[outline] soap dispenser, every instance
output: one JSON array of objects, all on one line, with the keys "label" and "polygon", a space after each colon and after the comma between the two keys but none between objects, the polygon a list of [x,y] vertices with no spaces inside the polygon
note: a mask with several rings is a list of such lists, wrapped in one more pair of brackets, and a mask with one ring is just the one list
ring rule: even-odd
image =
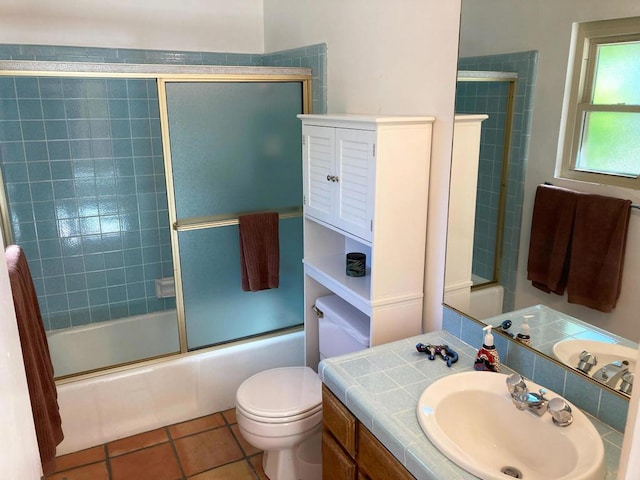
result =
[{"label": "soap dispenser", "polygon": [[479,349],[474,365],[474,370],[485,371],[500,372],[500,361],[498,352],[495,346],[492,331],[491,332],[492,326],[488,325],[482,329],[485,333],[482,348]]},{"label": "soap dispenser", "polygon": [[528,321],[529,316],[525,315],[521,327],[521,332],[516,335],[516,340],[526,345],[530,345],[531,342],[530,337],[530,331]]}]

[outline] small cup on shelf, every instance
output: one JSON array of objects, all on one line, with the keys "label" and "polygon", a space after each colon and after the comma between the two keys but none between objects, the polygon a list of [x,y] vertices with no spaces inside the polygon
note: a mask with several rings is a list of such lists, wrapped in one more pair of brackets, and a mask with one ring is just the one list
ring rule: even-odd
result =
[{"label": "small cup on shelf", "polygon": [[346,254],[346,275],[352,277],[361,277],[365,276],[366,270],[366,256],[364,253],[352,252]]}]

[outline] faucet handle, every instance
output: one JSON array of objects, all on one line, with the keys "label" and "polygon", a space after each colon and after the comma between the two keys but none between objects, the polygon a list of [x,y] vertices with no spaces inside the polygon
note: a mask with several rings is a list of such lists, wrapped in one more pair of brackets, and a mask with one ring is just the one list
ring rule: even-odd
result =
[{"label": "faucet handle", "polygon": [[627,371],[622,377],[622,382],[620,387],[620,391],[629,395],[631,394],[633,385],[634,377],[634,373]]},{"label": "faucet handle", "polygon": [[598,363],[596,356],[585,350],[579,355],[579,361],[577,367],[577,369],[581,371],[586,374],[590,371],[592,367]]},{"label": "faucet handle", "polygon": [[572,410],[565,400],[559,397],[557,397],[550,400],[548,404],[548,412],[552,415],[553,423],[556,425],[563,427],[569,426],[573,420]]},{"label": "faucet handle", "polygon": [[521,375],[515,373],[508,376],[506,381],[508,390],[512,397],[518,397],[528,394],[528,389],[525,382]]}]

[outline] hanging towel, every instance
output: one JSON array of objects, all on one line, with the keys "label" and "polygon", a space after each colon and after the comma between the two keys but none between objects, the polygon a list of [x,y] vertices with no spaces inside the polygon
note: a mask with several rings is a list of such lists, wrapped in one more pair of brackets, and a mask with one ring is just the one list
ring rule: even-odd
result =
[{"label": "hanging towel", "polygon": [[631,201],[597,195],[583,194],[578,198],[574,227],[574,234],[567,290],[569,303],[580,304],[604,312],[611,312],[615,306],[620,293]]},{"label": "hanging towel", "polygon": [[573,227],[576,205],[579,193],[571,190],[549,185],[539,185],[536,191],[531,228],[528,262],[528,273],[527,278],[532,281],[533,286],[548,293],[552,292],[560,295],[564,294],[568,276]]},{"label": "hanging towel", "polygon": [[54,373],[35,289],[25,255],[18,245],[10,245],[5,250],[16,316],[33,416],[43,471],[47,475],[55,472],[55,459],[56,447],[63,439],[63,434],[57,399],[57,392],[54,380]]},{"label": "hanging towel", "polygon": [[239,232],[242,287],[243,291],[256,291],[274,288],[278,288],[279,284],[279,216],[277,212],[260,213],[243,215],[239,216]]}]

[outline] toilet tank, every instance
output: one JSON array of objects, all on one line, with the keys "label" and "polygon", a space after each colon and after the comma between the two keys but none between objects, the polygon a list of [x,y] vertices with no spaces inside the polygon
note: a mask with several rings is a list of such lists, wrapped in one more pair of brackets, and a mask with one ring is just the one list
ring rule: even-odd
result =
[{"label": "toilet tank", "polygon": [[336,295],[330,295],[317,298],[315,304],[319,316],[318,320],[319,330],[319,345],[320,359],[346,354],[370,347],[370,321],[369,317]]}]

